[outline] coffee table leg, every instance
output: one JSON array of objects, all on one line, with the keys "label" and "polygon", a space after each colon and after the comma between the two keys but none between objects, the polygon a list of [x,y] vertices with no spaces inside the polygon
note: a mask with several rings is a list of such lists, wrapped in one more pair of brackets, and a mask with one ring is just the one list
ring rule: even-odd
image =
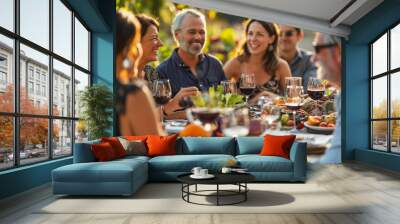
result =
[{"label": "coffee table leg", "polygon": [[245,192],[245,201],[247,201],[247,191],[248,193],[247,185],[247,181],[245,184],[245,190],[244,188]]},{"label": "coffee table leg", "polygon": [[219,206],[219,184],[217,184],[217,206]]}]

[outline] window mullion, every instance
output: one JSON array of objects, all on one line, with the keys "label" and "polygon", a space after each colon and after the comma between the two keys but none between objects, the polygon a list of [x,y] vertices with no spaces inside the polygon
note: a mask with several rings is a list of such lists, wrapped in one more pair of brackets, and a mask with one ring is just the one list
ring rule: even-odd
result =
[{"label": "window mullion", "polygon": [[[49,109],[48,111],[50,118],[48,121],[48,145],[49,159],[53,159],[53,121],[52,117],[53,115],[53,94],[51,94],[53,89],[53,59],[52,55],[49,55],[49,62],[48,81],[49,85],[48,86]],[[50,52],[53,52],[53,0],[49,0],[49,48]]]},{"label": "window mullion", "polygon": [[[19,78],[20,70],[20,43],[18,38],[14,38],[14,61],[13,65],[14,77],[14,113],[19,115],[20,109],[20,104],[19,106],[20,96],[20,76]],[[20,140],[19,135],[20,137],[20,118],[14,115],[14,130],[13,128],[14,134],[13,136],[14,140],[14,166],[19,166],[20,162],[20,155],[19,150]],[[20,19],[19,14],[20,4],[20,0],[14,0],[14,29],[17,35],[19,35],[20,29]]]},{"label": "window mullion", "polygon": [[[387,75],[387,118],[391,118],[391,91],[390,86],[391,80],[390,82],[391,76],[389,72]],[[387,71],[390,71],[390,65],[391,57],[390,59],[391,46],[390,42],[391,38],[391,35],[390,28],[387,33],[388,38],[387,39],[387,47],[388,45],[387,54]],[[388,148],[388,152],[391,152],[391,121],[392,120],[388,119],[387,124],[387,138],[388,144],[387,142]]]},{"label": "window mullion", "polygon": [[[75,113],[75,23],[74,19],[75,17],[75,13],[73,10],[71,16],[72,30],[71,34],[72,36],[71,40],[72,50],[71,48],[72,62],[73,66],[71,68],[71,89],[72,93],[71,97],[72,102],[71,109],[71,117],[76,118]],[[75,132],[76,121],[72,121],[71,144],[72,155],[74,154]]]}]

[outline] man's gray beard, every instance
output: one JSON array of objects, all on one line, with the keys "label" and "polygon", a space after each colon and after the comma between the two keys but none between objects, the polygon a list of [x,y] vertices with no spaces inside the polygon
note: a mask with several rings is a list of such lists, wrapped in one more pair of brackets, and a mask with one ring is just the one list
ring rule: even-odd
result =
[{"label": "man's gray beard", "polygon": [[340,81],[341,77],[335,77],[339,74],[333,74],[333,71],[329,71],[329,70],[323,63],[319,62],[317,62],[316,65],[318,67],[317,72],[317,78],[321,79],[322,80],[327,80],[332,83],[336,85],[338,85],[339,88],[340,86]]},{"label": "man's gray beard", "polygon": [[185,41],[179,40],[180,49],[181,47],[184,51],[193,55],[200,55],[202,52],[204,47],[204,43],[202,46],[203,47],[198,50],[199,51],[195,51],[191,50],[190,46]]}]

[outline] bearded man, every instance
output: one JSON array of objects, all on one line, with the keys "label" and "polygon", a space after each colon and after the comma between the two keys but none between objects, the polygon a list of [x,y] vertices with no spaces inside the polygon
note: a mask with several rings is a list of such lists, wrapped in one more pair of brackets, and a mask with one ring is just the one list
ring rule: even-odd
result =
[{"label": "bearded man", "polygon": [[192,9],[185,9],[176,14],[171,26],[171,31],[178,46],[173,52],[171,56],[163,62],[157,67],[157,71],[159,78],[171,80],[170,81],[173,96],[178,93],[181,88],[188,87],[196,87],[201,91],[207,91],[209,87],[218,85],[221,81],[226,79],[221,62],[216,58],[210,55],[203,53],[203,50],[206,38],[206,23],[204,15],[199,11]]}]

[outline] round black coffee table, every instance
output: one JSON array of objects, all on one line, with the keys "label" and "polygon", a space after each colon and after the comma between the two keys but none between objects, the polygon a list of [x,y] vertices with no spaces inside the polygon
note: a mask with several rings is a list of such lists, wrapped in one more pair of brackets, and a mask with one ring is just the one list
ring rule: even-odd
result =
[{"label": "round black coffee table", "polygon": [[[238,204],[247,200],[247,193],[249,190],[246,184],[255,180],[255,178],[253,175],[246,173],[231,173],[225,174],[219,173],[213,174],[215,177],[211,179],[194,179],[190,177],[191,173],[187,174],[178,175],[177,180],[181,182],[183,187],[181,188],[182,194],[182,199],[189,203],[203,205],[217,205],[217,206]],[[207,204],[197,203],[189,200],[191,195],[193,196],[216,197],[216,204]],[[220,203],[221,197],[229,197],[232,196],[241,196],[240,200],[229,203]],[[196,185],[216,185],[216,190],[198,190]],[[238,190],[228,190],[220,189],[220,185],[234,185],[238,186]],[[190,186],[194,186],[192,185],[196,186],[194,191],[190,191]],[[215,192],[215,194],[205,194],[210,192]]]}]

